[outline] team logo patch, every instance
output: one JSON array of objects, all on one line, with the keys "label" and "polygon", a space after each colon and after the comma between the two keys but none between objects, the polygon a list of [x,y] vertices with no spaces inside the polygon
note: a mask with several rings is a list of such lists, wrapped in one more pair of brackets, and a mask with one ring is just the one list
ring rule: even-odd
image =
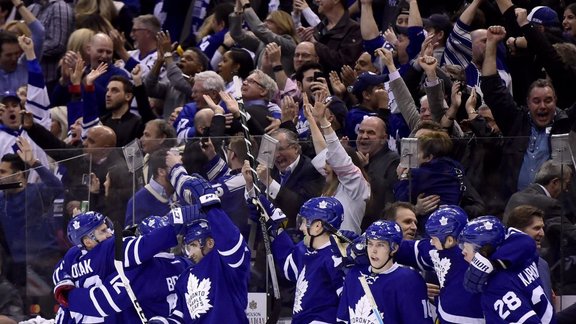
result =
[{"label": "team logo patch", "polygon": [[188,279],[187,290],[185,295],[185,299],[188,309],[190,316],[193,320],[198,318],[209,311],[213,306],[210,304],[209,295],[211,287],[211,282],[209,278],[200,280],[194,275],[192,273]]},{"label": "team logo patch", "polygon": [[302,311],[303,310],[302,305],[302,301],[308,287],[308,282],[305,278],[306,272],[306,267],[304,267],[298,278],[296,285],[295,297],[294,304],[293,313],[298,313]]},{"label": "team logo patch", "polygon": [[349,311],[350,323],[357,323],[376,324],[380,324],[376,316],[373,311],[368,298],[366,295],[363,295],[353,309],[349,307]]}]

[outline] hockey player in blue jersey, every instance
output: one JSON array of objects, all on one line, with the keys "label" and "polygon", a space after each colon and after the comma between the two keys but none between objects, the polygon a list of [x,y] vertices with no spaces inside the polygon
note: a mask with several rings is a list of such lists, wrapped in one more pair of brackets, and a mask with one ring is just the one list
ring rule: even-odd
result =
[{"label": "hockey player in blue jersey", "polygon": [[148,323],[249,323],[245,311],[247,306],[248,286],[250,271],[250,252],[238,229],[220,207],[220,200],[213,189],[207,181],[196,175],[191,176],[185,175],[179,184],[189,193],[194,200],[201,204],[204,220],[198,214],[189,215],[183,207],[181,215],[173,214],[168,220],[175,222],[179,215],[188,225],[185,230],[184,242],[186,254],[192,259],[195,265],[184,272],[176,282],[177,304],[169,318],[154,317]]},{"label": "hockey player in blue jersey", "polygon": [[[522,244],[504,246],[506,231],[504,226],[495,216],[482,216],[468,223],[461,232],[459,241],[462,246],[462,253],[466,261],[471,262],[472,276],[477,271],[489,274],[486,283],[482,288],[481,304],[487,323],[556,323],[554,312],[552,307],[544,292],[537,267],[536,245],[533,239],[515,229],[508,233],[508,239]],[[517,250],[509,254],[516,256],[520,253],[533,256],[524,258],[523,263],[516,259],[516,264],[494,268],[489,259],[498,253],[502,256],[498,260],[506,259],[505,252]]]},{"label": "hockey player in blue jersey", "polygon": [[458,237],[468,220],[468,216],[460,207],[446,204],[431,214],[425,225],[426,233],[430,239],[425,239],[417,241],[403,241],[395,259],[399,263],[407,265],[425,271],[434,271],[439,279],[440,291],[436,301],[437,317],[440,323],[458,323],[469,324],[485,322],[480,304],[480,293],[471,293],[463,289],[464,276],[469,265],[462,257],[462,252],[458,246]]},{"label": "hockey player in blue jersey", "polygon": [[[332,197],[319,197],[305,201],[298,214],[299,228],[304,234],[304,240],[296,245],[286,231],[279,230],[271,235],[276,237],[271,245],[273,254],[281,273],[290,281],[296,282],[296,290],[293,311],[292,323],[334,323],[336,319],[336,312],[342,287],[344,275],[342,271],[342,258],[337,246],[331,242],[330,236],[338,229],[342,222],[343,214],[343,208],[339,201]],[[260,197],[263,206],[270,206],[269,202]]]},{"label": "hockey player in blue jersey", "polygon": [[[178,277],[190,264],[189,260],[166,252],[160,252],[151,259],[139,266],[125,272],[133,290],[147,318],[155,316],[168,316],[176,305],[175,283]],[[90,288],[75,288],[69,292],[67,300],[67,307],[70,311],[93,317],[106,317],[106,323],[136,323],[140,320],[134,309],[130,298],[116,271],[105,279],[101,285]],[[168,226],[167,219],[159,216],[150,216],[142,221],[138,226],[137,231],[140,235],[148,235],[154,230]]]},{"label": "hockey player in blue jersey", "polygon": [[[116,271],[114,267],[114,243],[112,225],[108,218],[98,212],[87,212],[78,215],[71,220],[68,225],[68,237],[71,243],[75,245],[66,254],[54,271],[53,278],[55,285],[55,298],[61,304],[65,304],[66,296],[71,284],[77,287],[89,288],[101,285],[104,279]],[[123,238],[124,259],[124,268],[129,269],[151,259],[158,253],[177,245],[175,227],[171,225],[159,229],[145,236]],[[77,322],[101,322],[101,319],[88,318],[76,313],[71,313]]]},{"label": "hockey player in blue jersey", "polygon": [[[351,323],[369,323],[373,324],[394,323],[433,323],[428,310],[426,285],[422,277],[415,271],[407,267],[403,267],[395,263],[394,256],[397,251],[402,240],[402,233],[399,225],[391,221],[377,221],[368,227],[365,233],[367,254],[369,258],[370,265],[356,265],[347,273],[337,315],[338,322]],[[362,281],[366,282],[365,286]]]}]

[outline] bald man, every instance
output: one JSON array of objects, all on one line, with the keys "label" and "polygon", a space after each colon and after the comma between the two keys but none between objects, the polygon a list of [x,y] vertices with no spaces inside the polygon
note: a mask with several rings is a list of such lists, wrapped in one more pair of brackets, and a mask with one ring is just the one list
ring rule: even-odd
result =
[{"label": "bald man", "polygon": [[207,131],[211,124],[214,113],[212,109],[201,109],[195,114],[194,119],[194,124],[196,131],[197,135],[206,135]]},{"label": "bald man", "polygon": [[[61,161],[59,171],[63,174],[62,181],[66,189],[64,199],[66,203],[74,203],[78,205],[80,201],[90,200],[90,208],[104,213],[104,185],[107,173],[111,167],[120,166],[126,167],[121,149],[116,148],[116,135],[112,129],[106,126],[95,126],[87,130],[86,136],[81,146],[67,144],[56,137],[48,130],[35,123],[25,121],[23,125],[32,140],[38,144],[52,158],[57,161]],[[90,183],[95,185],[88,194]]]},{"label": "bald man", "polygon": [[[119,75],[131,79],[126,71],[118,67],[113,64],[113,43],[111,37],[103,33],[96,33],[91,39],[87,48],[89,59],[86,63],[86,67],[85,72],[86,74],[91,70],[97,67],[102,63],[108,63],[108,70],[94,81],[96,100],[100,116],[106,115],[105,97],[109,80],[114,76]],[[55,106],[61,105],[66,106],[70,100],[70,95],[68,91],[69,81],[65,81],[61,79],[51,96],[51,103]]]},{"label": "bald man", "polygon": [[358,130],[358,136],[356,141],[358,153],[368,158],[368,163],[363,167],[368,176],[371,187],[371,197],[367,204],[365,215],[361,228],[363,232],[369,224],[375,221],[382,211],[385,205],[394,201],[394,196],[392,189],[397,180],[396,169],[399,163],[399,155],[395,152],[390,150],[387,143],[388,135],[386,132],[386,125],[384,121],[378,117],[372,116],[364,119],[360,124]]}]

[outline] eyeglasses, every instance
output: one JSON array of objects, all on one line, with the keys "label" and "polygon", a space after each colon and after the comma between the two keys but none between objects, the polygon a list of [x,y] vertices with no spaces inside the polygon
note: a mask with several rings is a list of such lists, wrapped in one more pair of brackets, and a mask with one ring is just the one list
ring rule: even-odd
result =
[{"label": "eyeglasses", "polygon": [[264,89],[267,88],[264,85],[257,81],[253,79],[248,78],[243,81],[249,84],[255,84],[259,86]]}]

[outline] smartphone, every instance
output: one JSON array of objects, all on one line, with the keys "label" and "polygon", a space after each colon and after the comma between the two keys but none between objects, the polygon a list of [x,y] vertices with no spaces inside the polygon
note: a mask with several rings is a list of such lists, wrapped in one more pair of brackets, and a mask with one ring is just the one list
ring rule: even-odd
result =
[{"label": "smartphone", "polygon": [[88,174],[83,174],[82,177],[82,185],[84,185],[88,186],[90,183],[90,175]]},{"label": "smartphone", "polygon": [[314,73],[314,81],[319,82],[320,82],[322,81],[318,79],[320,78],[324,78],[324,76],[322,72],[317,72],[319,71],[315,72]]},{"label": "smartphone", "polygon": [[418,157],[418,138],[401,138],[401,147],[400,166],[404,168],[419,168]]}]

